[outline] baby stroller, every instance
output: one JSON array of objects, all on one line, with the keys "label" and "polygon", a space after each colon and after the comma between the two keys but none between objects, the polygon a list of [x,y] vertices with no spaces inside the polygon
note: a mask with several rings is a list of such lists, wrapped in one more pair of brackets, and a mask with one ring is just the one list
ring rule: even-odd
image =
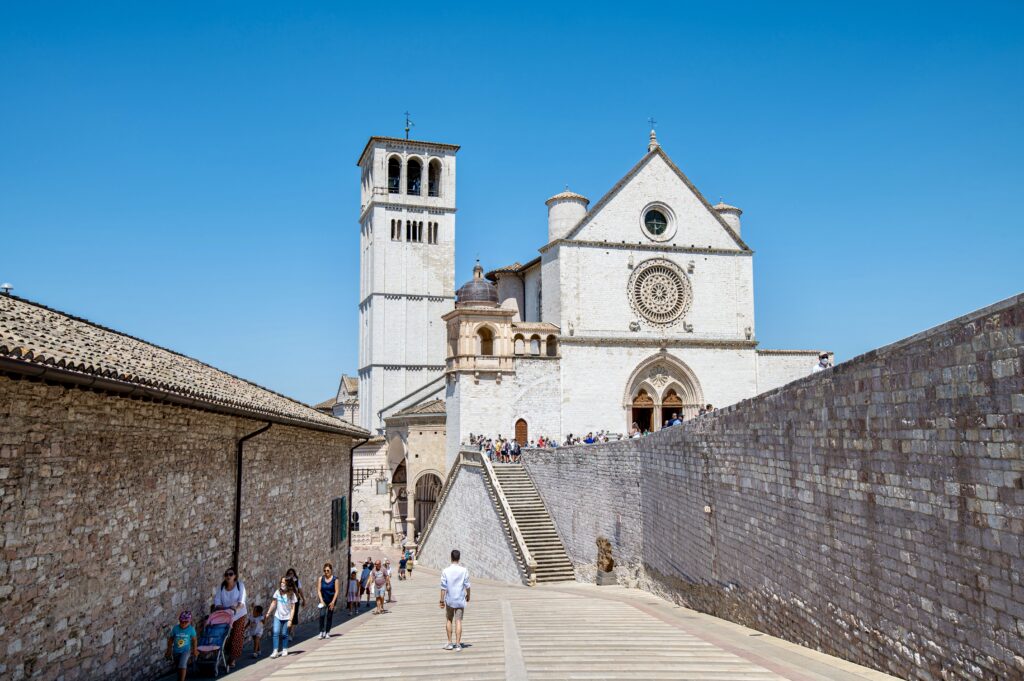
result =
[{"label": "baby stroller", "polygon": [[219,610],[210,614],[206,621],[198,640],[198,657],[195,664],[197,668],[212,665],[215,677],[219,675],[219,669],[221,665],[228,671],[226,656],[226,649],[232,625],[233,612],[229,610]]}]

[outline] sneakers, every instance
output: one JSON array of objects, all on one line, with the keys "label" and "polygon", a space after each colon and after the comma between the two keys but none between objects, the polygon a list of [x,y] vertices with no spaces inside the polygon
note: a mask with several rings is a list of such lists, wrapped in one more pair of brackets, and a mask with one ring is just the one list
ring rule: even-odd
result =
[{"label": "sneakers", "polygon": [[444,646],[444,650],[452,650],[456,649],[454,644],[449,642]]},{"label": "sneakers", "polygon": [[289,653],[287,648],[283,648],[281,652],[281,657],[288,656]]},{"label": "sneakers", "polygon": [[464,647],[460,644],[455,644],[453,649],[456,651],[461,651],[463,648]]},{"label": "sneakers", "polygon": [[270,658],[273,659],[279,657],[279,652],[276,650],[275,650],[271,653]]}]

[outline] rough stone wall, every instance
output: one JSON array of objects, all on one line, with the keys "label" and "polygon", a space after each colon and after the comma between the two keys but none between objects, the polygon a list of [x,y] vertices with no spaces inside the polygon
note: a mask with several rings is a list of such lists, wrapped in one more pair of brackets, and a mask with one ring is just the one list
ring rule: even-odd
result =
[{"label": "rough stone wall", "polygon": [[620,584],[636,585],[639,579],[642,544],[642,525],[638,466],[639,445],[634,441],[627,441],[618,447],[579,446],[566,448],[525,450],[523,456],[524,467],[541,495],[580,581],[595,581],[597,553],[596,541],[599,536],[607,538],[612,544],[615,569]]},{"label": "rough stone wall", "polygon": [[[378,475],[373,474],[353,489],[352,510],[359,513],[359,531],[353,533],[352,542],[354,546],[377,546],[381,544],[381,533],[390,529],[391,517],[385,512],[391,509],[388,494],[379,494],[377,484]],[[353,453],[353,470],[365,469],[388,470],[387,455],[388,443],[383,439],[376,439],[359,446]]]},{"label": "rough stone wall", "polygon": [[[642,557],[647,587],[687,605],[907,679],[1024,679],[1024,545],[1024,297],[1020,295],[716,413],[644,439],[591,447],[577,457],[575,479],[601,486],[603,457],[623,456],[637,446],[643,530]],[[535,453],[525,457],[536,479]],[[564,537],[565,514],[554,513]],[[588,492],[580,486],[572,503]]]},{"label": "rough stone wall", "polygon": [[[164,670],[163,652],[167,633],[181,608],[202,614],[212,602],[212,591],[232,557],[236,439],[264,425],[259,422],[0,376],[0,526],[3,530],[0,566],[0,601],[6,614],[0,625],[0,677],[45,679],[146,678]],[[343,566],[348,546],[330,552],[330,499],[347,494],[349,439],[275,424],[269,431],[245,443],[240,572],[249,592],[249,603],[267,603],[271,586],[288,567],[294,567],[309,586],[326,559]],[[315,609],[306,608],[303,619],[315,616]]]},{"label": "rough stone wall", "polygon": [[478,465],[464,465],[454,471],[455,478],[444,502],[435,513],[434,525],[418,551],[417,562],[439,570],[450,564],[451,549],[460,549],[461,563],[470,570],[470,575],[515,584],[523,583],[514,552],[486,486],[483,469]]}]

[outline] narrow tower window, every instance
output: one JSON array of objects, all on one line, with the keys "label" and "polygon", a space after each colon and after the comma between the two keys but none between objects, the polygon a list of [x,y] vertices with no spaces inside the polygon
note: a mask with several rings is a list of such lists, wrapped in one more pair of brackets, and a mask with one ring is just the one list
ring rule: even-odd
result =
[{"label": "narrow tower window", "polygon": [[399,193],[400,189],[401,162],[397,156],[392,156],[388,162],[388,192],[394,194]]},{"label": "narrow tower window", "polygon": [[432,197],[438,197],[439,195],[441,170],[441,163],[437,158],[430,161],[428,168],[428,195]]},{"label": "narrow tower window", "polygon": [[479,342],[479,354],[483,356],[488,356],[493,355],[493,334],[490,329],[486,327],[481,327],[478,332]]},{"label": "narrow tower window", "polygon": [[412,195],[421,195],[421,190],[422,164],[418,159],[409,159],[407,166],[407,194]]}]

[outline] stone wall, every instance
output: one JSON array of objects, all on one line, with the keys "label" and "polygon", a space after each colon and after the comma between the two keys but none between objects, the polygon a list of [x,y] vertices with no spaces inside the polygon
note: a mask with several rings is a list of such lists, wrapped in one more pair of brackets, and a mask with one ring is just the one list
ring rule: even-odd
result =
[{"label": "stone wall", "polygon": [[435,510],[432,528],[419,549],[416,560],[420,564],[440,570],[450,564],[451,549],[460,549],[461,563],[470,571],[470,575],[521,585],[523,581],[514,552],[486,486],[483,468],[478,464],[463,464],[453,469],[450,475],[455,475],[445,501]]},{"label": "stone wall", "polygon": [[[261,422],[0,376],[0,526],[3,530],[0,569],[0,601],[6,614],[0,625],[0,677],[50,679],[147,678],[165,670],[163,654],[167,632],[182,608],[201,614],[209,609],[213,590],[232,558],[236,439],[263,426]],[[269,431],[246,442],[239,569],[249,593],[249,604],[267,603],[276,580],[293,566],[308,587],[328,559],[344,570],[348,545],[330,551],[331,498],[347,495],[350,438],[274,424]],[[305,608],[303,618],[315,617],[315,608]]]},{"label": "stone wall", "polygon": [[639,445],[630,446],[628,441],[618,448],[581,446],[555,449],[531,449],[524,452],[524,466],[544,501],[579,579],[590,583],[595,580],[597,554],[596,541],[600,535],[611,541],[616,566],[615,570],[620,584],[638,585],[642,547],[642,525],[638,468]]},{"label": "stone wall", "polygon": [[[588,447],[583,451],[528,452],[524,459],[550,507],[573,503],[601,513],[588,488],[607,486],[607,462],[626,458],[639,446],[636,481],[625,468],[616,474],[623,489],[640,482],[641,554],[646,587],[687,605],[907,679],[1024,679],[1024,455],[1024,297],[1020,295],[703,418],[640,440]],[[556,469],[548,460],[562,454],[573,459],[557,472],[579,483],[557,487],[543,482]],[[553,512],[563,538],[572,530],[566,512]],[[629,496],[618,504],[625,509],[634,503]]]}]

